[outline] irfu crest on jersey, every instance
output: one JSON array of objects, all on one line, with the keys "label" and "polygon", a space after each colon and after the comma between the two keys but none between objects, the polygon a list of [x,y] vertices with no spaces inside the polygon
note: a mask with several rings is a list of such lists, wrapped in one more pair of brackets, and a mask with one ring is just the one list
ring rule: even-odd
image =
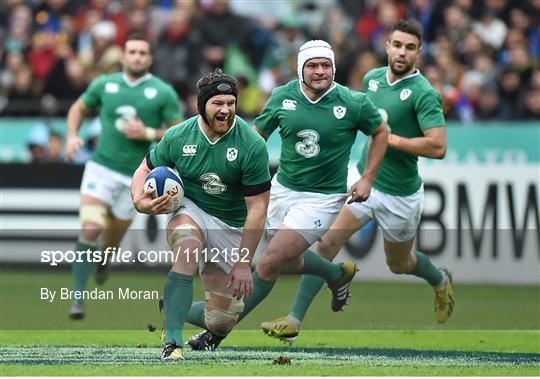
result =
[{"label": "irfu crest on jersey", "polygon": [[231,162],[235,160],[236,160],[238,154],[238,150],[235,148],[227,148],[227,151],[226,156],[227,160]]},{"label": "irfu crest on jersey", "polygon": [[368,90],[375,92],[377,92],[379,83],[378,82],[378,81],[371,79],[368,83]]},{"label": "irfu crest on jersey", "polygon": [[345,116],[346,112],[346,108],[342,106],[334,106],[333,109],[334,115],[337,119],[341,119]]},{"label": "irfu crest on jersey", "polygon": [[144,94],[147,99],[153,99],[157,94],[157,89],[150,87],[144,89]]},{"label": "irfu crest on jersey", "polygon": [[411,95],[412,91],[410,89],[406,88],[405,88],[401,90],[400,95],[400,100],[403,101],[404,101]]}]

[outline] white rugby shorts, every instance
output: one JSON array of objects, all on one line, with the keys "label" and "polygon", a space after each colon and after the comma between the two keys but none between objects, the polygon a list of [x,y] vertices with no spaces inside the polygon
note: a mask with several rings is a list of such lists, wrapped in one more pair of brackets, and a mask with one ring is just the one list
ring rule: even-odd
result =
[{"label": "white rugby shorts", "polygon": [[110,206],[112,214],[119,219],[130,220],[135,216],[135,210],[132,202],[130,189],[131,183],[131,177],[122,174],[112,170],[105,166],[90,160],[86,162],[80,189],[81,194],[87,195],[102,201]]},{"label": "white rugby shorts", "polygon": [[393,196],[372,188],[370,196],[365,202],[357,202],[345,205],[364,225],[371,219],[375,219],[383,234],[384,239],[390,242],[405,242],[410,240],[415,236],[420,220],[424,204],[424,188],[423,184],[416,193],[408,196]]},{"label": "white rugby shorts", "polygon": [[345,193],[335,194],[326,194],[310,192],[301,192],[290,189],[279,183],[275,175],[272,182],[269,207],[266,226],[268,234],[274,235],[279,227],[283,225],[298,232],[310,245],[320,240],[322,236],[329,228],[337,216],[346,198]]},{"label": "white rugby shorts", "polygon": [[190,199],[184,197],[182,206],[170,216],[169,222],[174,218],[179,215],[185,214],[193,219],[204,235],[205,243],[202,250],[198,255],[199,271],[202,273],[207,262],[213,263],[222,271],[227,275],[238,260],[245,256],[245,252],[239,251],[243,232],[243,229],[230,226],[219,219],[207,213],[199,207]]}]

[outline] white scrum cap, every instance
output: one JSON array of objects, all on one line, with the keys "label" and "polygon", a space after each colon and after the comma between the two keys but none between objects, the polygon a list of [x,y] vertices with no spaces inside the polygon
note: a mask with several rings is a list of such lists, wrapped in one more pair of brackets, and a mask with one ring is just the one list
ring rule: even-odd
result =
[{"label": "white scrum cap", "polygon": [[332,63],[333,71],[333,79],[335,76],[335,58],[334,53],[330,45],[326,42],[322,40],[310,40],[305,43],[300,47],[298,55],[297,66],[297,73],[299,78],[303,83],[303,68],[306,62],[311,59],[318,58],[325,58],[329,59]]}]

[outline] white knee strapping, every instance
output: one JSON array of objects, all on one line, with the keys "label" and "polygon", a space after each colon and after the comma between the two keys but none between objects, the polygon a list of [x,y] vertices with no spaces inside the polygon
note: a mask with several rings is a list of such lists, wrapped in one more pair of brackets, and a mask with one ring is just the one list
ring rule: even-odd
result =
[{"label": "white knee strapping", "polygon": [[93,204],[89,205],[81,205],[79,212],[79,216],[81,225],[84,225],[86,223],[93,223],[98,224],[101,228],[105,228],[107,224],[107,207],[104,205]]},{"label": "white knee strapping", "polygon": [[189,224],[182,224],[175,227],[169,234],[167,238],[168,243],[172,250],[176,246],[178,246],[181,242],[189,240],[193,240],[197,242],[202,245],[205,243],[201,240],[199,229],[193,225]]},{"label": "white knee strapping", "polygon": [[222,336],[228,334],[233,329],[237,322],[240,314],[244,308],[244,304],[243,299],[238,300],[230,294],[214,291],[205,291],[205,306],[204,311],[205,319],[205,323],[210,330],[214,333]]}]

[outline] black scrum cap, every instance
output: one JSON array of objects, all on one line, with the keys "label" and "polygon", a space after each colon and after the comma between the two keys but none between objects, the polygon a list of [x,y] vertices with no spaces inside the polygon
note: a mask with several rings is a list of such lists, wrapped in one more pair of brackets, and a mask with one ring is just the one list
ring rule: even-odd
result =
[{"label": "black scrum cap", "polygon": [[198,92],[197,97],[198,112],[202,117],[204,121],[208,124],[208,120],[206,119],[205,106],[208,100],[212,97],[217,95],[228,94],[233,95],[237,100],[237,91],[236,80],[230,76],[224,74],[220,68],[217,68],[214,72],[200,79],[197,83]]}]

